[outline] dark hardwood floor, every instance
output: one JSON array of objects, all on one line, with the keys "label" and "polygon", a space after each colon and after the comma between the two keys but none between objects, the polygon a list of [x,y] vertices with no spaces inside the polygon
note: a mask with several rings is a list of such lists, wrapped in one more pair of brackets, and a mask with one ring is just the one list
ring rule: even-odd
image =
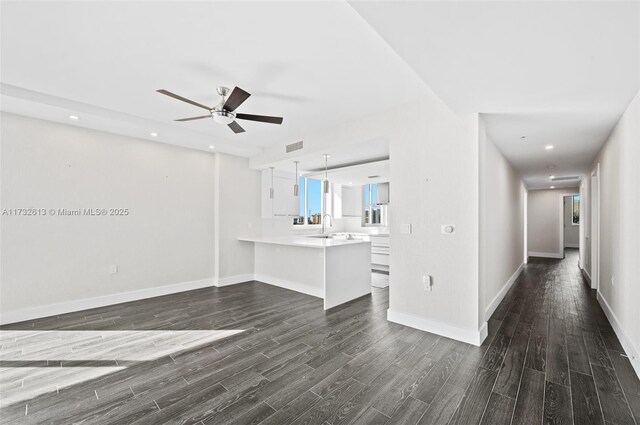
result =
[{"label": "dark hardwood floor", "polygon": [[513,424],[640,424],[640,384],[611,327],[577,268],[577,251],[570,250],[565,261],[533,259],[489,321],[489,336],[481,348],[387,322],[388,290],[375,288],[372,295],[324,312],[319,299],[255,282],[220,288],[210,288],[5,326],[0,329],[0,422],[7,424],[37,423],[60,424],[158,424],[162,423],[231,424],[429,424],[502,425]]}]

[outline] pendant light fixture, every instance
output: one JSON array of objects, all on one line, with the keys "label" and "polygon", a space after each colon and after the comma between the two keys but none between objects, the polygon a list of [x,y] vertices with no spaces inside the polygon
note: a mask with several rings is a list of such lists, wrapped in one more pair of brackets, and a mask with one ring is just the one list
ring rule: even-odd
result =
[{"label": "pendant light fixture", "polygon": [[324,193],[327,194],[329,193],[329,189],[328,172],[328,158],[331,156],[328,154],[324,154],[325,162],[325,178],[323,183],[324,189]]},{"label": "pendant light fixture", "polygon": [[295,174],[294,193],[294,197],[299,197],[299,182],[298,169],[298,165],[299,161],[294,161],[295,165]]},{"label": "pendant light fixture", "polygon": [[269,167],[271,171],[271,184],[269,197],[272,199],[274,198],[274,167]]}]

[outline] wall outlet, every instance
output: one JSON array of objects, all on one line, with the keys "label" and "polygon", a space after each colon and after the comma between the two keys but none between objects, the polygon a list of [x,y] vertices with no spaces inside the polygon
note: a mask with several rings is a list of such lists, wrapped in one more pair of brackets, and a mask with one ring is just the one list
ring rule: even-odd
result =
[{"label": "wall outlet", "polygon": [[110,265],[109,268],[109,273],[112,274],[116,274],[118,271],[118,266],[116,265]]},{"label": "wall outlet", "polygon": [[431,276],[427,274],[423,274],[422,278],[424,290],[430,292],[432,291],[432,278]]}]

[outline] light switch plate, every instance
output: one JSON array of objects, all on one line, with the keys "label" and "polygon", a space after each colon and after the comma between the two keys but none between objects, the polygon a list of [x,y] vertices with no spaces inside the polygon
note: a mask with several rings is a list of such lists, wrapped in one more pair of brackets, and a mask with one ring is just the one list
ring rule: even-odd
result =
[{"label": "light switch plate", "polygon": [[432,278],[430,275],[424,274],[422,279],[423,281],[423,287],[425,291],[431,292],[432,290]]},{"label": "light switch plate", "polygon": [[109,273],[112,274],[116,274],[118,271],[118,266],[116,265],[110,265],[109,268]]},{"label": "light switch plate", "polygon": [[411,234],[412,232],[412,225],[410,224],[401,224],[400,227],[400,233],[403,234]]}]

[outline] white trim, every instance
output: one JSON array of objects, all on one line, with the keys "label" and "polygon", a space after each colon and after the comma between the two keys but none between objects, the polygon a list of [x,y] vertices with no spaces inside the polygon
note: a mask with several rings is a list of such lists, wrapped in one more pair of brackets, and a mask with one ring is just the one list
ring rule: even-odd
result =
[{"label": "white trim", "polygon": [[252,274],[245,274],[241,275],[238,275],[221,278],[214,279],[214,286],[220,287],[242,283],[254,280],[255,276]]},{"label": "white trim", "polygon": [[486,309],[484,315],[485,321],[488,321],[506,295],[509,290],[522,272],[524,268],[524,263],[522,263],[508,280]]},{"label": "white trim", "polygon": [[585,277],[589,284],[590,286],[591,284],[591,277],[589,273],[588,273],[586,269],[582,268],[580,268],[584,277]]},{"label": "white trim", "polygon": [[598,301],[610,322],[618,338],[626,353],[637,376],[640,377],[640,356],[639,352],[634,345],[622,326],[617,317],[602,294],[598,290],[597,297]]},{"label": "white trim", "polygon": [[578,248],[580,247],[579,243],[577,244],[567,243],[563,246],[566,248]]},{"label": "white trim", "polygon": [[0,313],[0,324],[5,324],[18,322],[94,308],[133,301],[161,296],[176,293],[213,286],[215,281],[212,279],[203,279],[201,280],[191,281],[132,291],[99,296],[64,302],[39,306]]},{"label": "white trim", "polygon": [[545,252],[539,252],[529,251],[527,256],[533,257],[552,258],[557,259],[561,259],[565,257],[562,254]]},{"label": "white trim", "polygon": [[[600,173],[600,163],[597,163],[595,168],[591,174],[591,193],[589,194],[591,206],[590,214],[591,226],[590,235],[591,239],[590,262],[590,269],[593,274],[591,281],[591,289],[599,289],[600,273],[600,250],[601,241],[600,236],[601,208],[601,196]],[[593,192],[597,187],[597,198],[594,199]],[[594,209],[596,223],[594,227]],[[594,202],[596,203],[594,208]],[[594,251],[596,255],[594,257]]]},{"label": "white trim", "polygon": [[260,274],[256,274],[254,277],[254,280],[264,283],[276,286],[290,290],[303,293],[309,295],[323,299],[324,299],[324,289],[312,286],[305,285],[298,282],[289,281],[289,280],[272,277]]},{"label": "white trim", "polygon": [[442,322],[435,321],[388,309],[387,312],[387,320],[396,323],[450,338],[467,343],[480,346],[488,334],[486,321],[478,330],[474,330],[456,327]]},{"label": "white trim", "polygon": [[521,182],[522,187],[524,192],[523,195],[523,214],[524,212],[523,221],[523,233],[524,231],[523,240],[523,263],[526,264],[528,263],[528,190],[524,184],[524,182]]}]

